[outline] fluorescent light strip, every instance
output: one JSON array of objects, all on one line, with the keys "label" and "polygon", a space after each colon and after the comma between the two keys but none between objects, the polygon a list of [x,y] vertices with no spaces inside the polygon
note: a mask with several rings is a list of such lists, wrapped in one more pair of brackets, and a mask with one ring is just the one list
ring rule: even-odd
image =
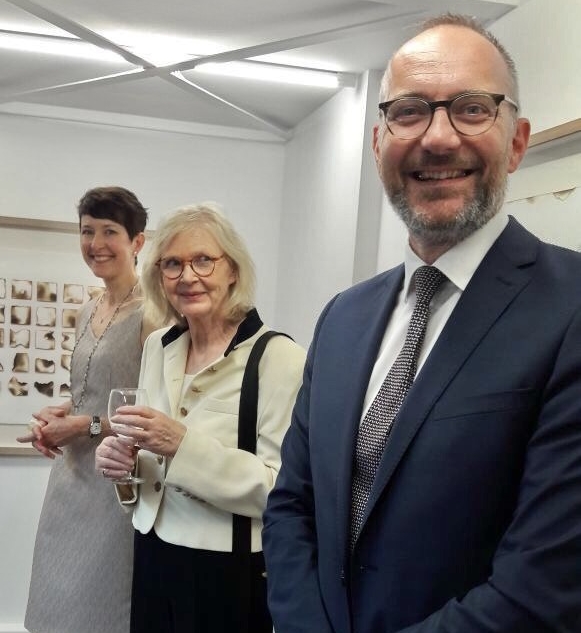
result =
[{"label": "fluorescent light strip", "polygon": [[28,52],[59,56],[114,62],[124,61],[118,54],[77,39],[33,34],[21,34],[0,32],[0,48]]},{"label": "fluorescent light strip", "polygon": [[315,86],[326,88],[337,88],[339,84],[338,76],[335,72],[323,71],[264,63],[241,62],[237,61],[222,63],[205,63],[195,67],[195,71],[202,73],[273,82],[298,85]]}]

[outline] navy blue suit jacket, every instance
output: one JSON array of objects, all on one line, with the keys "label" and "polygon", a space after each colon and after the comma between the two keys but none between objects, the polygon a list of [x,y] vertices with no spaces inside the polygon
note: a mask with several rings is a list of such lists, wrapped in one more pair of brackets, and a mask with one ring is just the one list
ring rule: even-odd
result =
[{"label": "navy blue suit jacket", "polygon": [[282,467],[266,510],[263,537],[269,584],[269,601],[277,633],[579,633],[581,629],[581,255],[541,242],[512,219],[477,269],[415,381],[397,417],[372,490],[367,518],[353,553],[349,553],[348,538],[353,450],[367,385],[390,314],[403,281],[403,265],[341,293],[331,301],[319,319],[290,428],[283,445]]}]

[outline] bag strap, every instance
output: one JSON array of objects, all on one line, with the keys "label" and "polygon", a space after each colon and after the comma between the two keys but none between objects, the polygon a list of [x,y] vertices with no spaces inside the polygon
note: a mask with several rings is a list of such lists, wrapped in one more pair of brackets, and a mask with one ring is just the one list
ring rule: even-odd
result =
[{"label": "bag strap", "polygon": [[[285,333],[269,330],[260,336],[256,341],[253,346],[246,365],[242,381],[239,408],[238,433],[238,448],[255,454],[257,435],[256,431],[259,381],[258,376],[259,362],[270,339],[276,336],[284,336],[292,338]],[[232,552],[236,554],[251,554],[251,521],[250,517],[233,514],[233,531]]]},{"label": "bag strap", "polygon": [[[259,377],[259,363],[268,342],[272,338],[279,335],[288,336],[282,333],[270,330],[261,335],[254,343],[245,368],[241,386],[239,409],[238,434],[238,448],[255,454],[257,439],[257,416]],[[237,599],[238,603],[235,607],[238,613],[238,633],[251,633],[255,627],[250,621],[252,609],[251,604],[253,589],[251,539],[251,517],[233,514],[233,525],[232,550],[238,585]]]}]

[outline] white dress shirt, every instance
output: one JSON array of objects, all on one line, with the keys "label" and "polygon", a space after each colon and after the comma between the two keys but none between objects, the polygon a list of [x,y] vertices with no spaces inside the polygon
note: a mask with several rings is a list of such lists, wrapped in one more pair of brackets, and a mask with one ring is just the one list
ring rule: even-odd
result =
[{"label": "white dress shirt", "polygon": [[[508,223],[508,216],[501,211],[474,233],[448,250],[435,261],[433,265],[446,275],[447,279],[438,290],[431,303],[430,315],[424,340],[418,360],[418,374],[470,280],[490,248],[500,235]],[[426,264],[411,249],[408,243],[405,253],[405,275],[404,284],[398,296],[397,302],[389,320],[368,385],[361,420],[365,415],[368,409],[378,392],[385,377],[403,346],[408,327],[415,304],[415,288],[412,282],[416,269]]]}]

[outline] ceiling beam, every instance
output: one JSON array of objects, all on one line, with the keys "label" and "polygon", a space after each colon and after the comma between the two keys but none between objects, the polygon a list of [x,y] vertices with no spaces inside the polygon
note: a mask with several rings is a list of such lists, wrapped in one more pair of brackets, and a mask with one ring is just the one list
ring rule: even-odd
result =
[{"label": "ceiling beam", "polygon": [[266,119],[227,100],[184,77],[181,73],[177,72],[168,76],[167,79],[182,90],[190,91],[193,90],[200,92],[224,104],[259,123],[263,128],[288,141],[292,136],[292,131],[286,128],[281,127]]},{"label": "ceiling beam", "polygon": [[357,35],[382,28],[385,23],[419,14],[419,11],[412,11],[369,21],[317,32],[251,46],[197,58],[161,67],[167,72],[191,70],[202,63],[223,63],[257,57],[284,51],[302,48]]}]

